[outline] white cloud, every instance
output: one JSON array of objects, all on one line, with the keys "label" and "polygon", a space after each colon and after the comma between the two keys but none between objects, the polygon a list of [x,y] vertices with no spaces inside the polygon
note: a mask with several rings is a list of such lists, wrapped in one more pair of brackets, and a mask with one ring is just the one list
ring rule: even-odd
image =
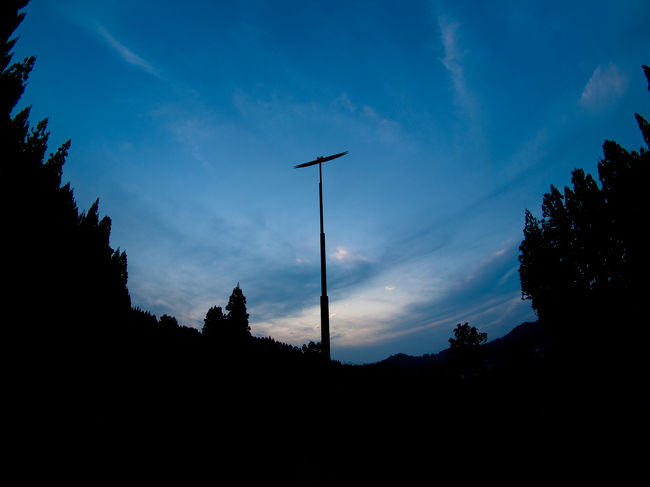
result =
[{"label": "white cloud", "polygon": [[355,104],[351,101],[347,93],[343,92],[339,97],[334,100],[333,105],[335,107],[339,107],[343,108],[346,112],[354,113],[357,109]]},{"label": "white cloud", "polygon": [[458,43],[457,34],[459,26],[459,22],[449,22],[446,17],[438,17],[438,19],[444,51],[444,56],[441,62],[454,78],[454,82],[462,80],[463,72],[461,64],[462,54]]},{"label": "white cloud", "polygon": [[[509,252],[486,252],[471,267],[476,269],[472,278],[467,278],[467,260],[458,261],[450,254],[434,263],[420,257],[388,268],[352,289],[339,292],[334,287],[330,293],[330,327],[333,356],[338,360],[345,360],[349,357],[364,355],[363,362],[385,358],[390,343],[399,343],[399,350],[393,348],[391,354],[399,351],[412,354],[433,353],[445,348],[453,326],[459,322],[469,322],[487,332],[491,339],[504,335],[513,326],[534,317],[529,303],[522,301],[518,287],[511,285],[518,269],[508,256]],[[271,336],[277,340],[296,345],[320,340],[320,308],[315,297],[311,305],[294,310],[290,314],[250,323],[255,335]]]},{"label": "white cloud", "polygon": [[615,104],[621,96],[625,93],[628,83],[627,78],[623,75],[615,64],[611,63],[607,66],[600,65],[596,68],[593,73],[582,92],[579,103],[582,107],[592,110],[600,110]]},{"label": "white cloud", "polygon": [[440,60],[449,73],[453,84],[455,95],[455,100],[458,106],[470,116],[475,116],[475,107],[471,95],[466,87],[463,64],[463,60],[465,52],[461,46],[458,37],[459,23],[449,21],[445,16],[439,16],[438,20],[444,52],[444,57]]},{"label": "white cloud", "polygon": [[340,263],[356,264],[361,263],[368,263],[372,261],[364,256],[347,247],[338,245],[335,251],[328,254],[329,258],[333,259]]},{"label": "white cloud", "polygon": [[334,258],[340,262],[343,262],[346,258],[348,256],[349,252],[348,250],[342,247],[337,247],[336,253],[334,254]]},{"label": "white cloud", "polygon": [[161,73],[156,67],[119,41],[115,37],[98,19],[101,15],[97,14],[96,9],[98,2],[73,2],[80,4],[73,7],[71,2],[56,2],[59,12],[68,20],[99,36],[104,41],[117,53],[122,60],[158,78],[161,78]]},{"label": "white cloud", "polygon": [[120,42],[102,25],[97,25],[96,31],[118,54],[124,61],[139,68],[144,71],[156,77],[160,78],[160,73],[154,66],[144,59],[136,54],[130,49]]},{"label": "white cloud", "polygon": [[437,17],[444,56],[440,60],[449,75],[453,91],[453,103],[457,108],[459,119],[466,125],[462,142],[465,146],[467,139],[467,131],[469,131],[469,137],[477,147],[478,152],[483,152],[484,137],[481,111],[476,94],[467,84],[467,75],[469,64],[467,60],[468,51],[461,41],[461,34],[462,26],[459,22],[453,21],[443,15]]}]

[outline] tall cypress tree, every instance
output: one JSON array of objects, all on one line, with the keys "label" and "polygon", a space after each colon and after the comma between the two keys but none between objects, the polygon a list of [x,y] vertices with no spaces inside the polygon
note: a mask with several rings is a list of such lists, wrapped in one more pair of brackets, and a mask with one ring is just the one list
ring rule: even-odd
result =
[{"label": "tall cypress tree", "polygon": [[31,57],[12,64],[12,50],[16,42],[11,36],[25,16],[21,11],[28,2],[23,0],[2,2],[0,24],[0,147],[2,154],[0,169],[0,220],[3,226],[3,237],[0,241],[0,253],[5,263],[3,301],[7,325],[24,342],[29,341],[33,354],[32,363],[90,361],[96,364],[109,353],[118,323],[125,319],[130,309],[130,300],[127,287],[127,262],[125,253],[111,248],[109,244],[111,221],[109,217],[99,218],[98,200],[87,212],[79,213],[70,184],[62,184],[63,167],[71,144],[69,140],[46,157],[49,135],[46,118],[32,127],[29,122],[29,106],[15,112],[36,59]]},{"label": "tall cypress tree", "polygon": [[233,290],[226,308],[227,312],[226,319],[229,332],[236,341],[244,340],[250,337],[250,327],[248,321],[249,317],[246,306],[246,299],[240,286],[239,282]]}]

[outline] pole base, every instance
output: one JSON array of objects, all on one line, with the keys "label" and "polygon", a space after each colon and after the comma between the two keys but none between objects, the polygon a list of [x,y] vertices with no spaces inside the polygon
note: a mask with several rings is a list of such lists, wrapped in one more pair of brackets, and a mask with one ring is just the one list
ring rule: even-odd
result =
[{"label": "pole base", "polygon": [[321,338],[322,352],[324,360],[330,362],[330,344],[329,321],[329,311],[328,296],[320,296],[321,314]]}]

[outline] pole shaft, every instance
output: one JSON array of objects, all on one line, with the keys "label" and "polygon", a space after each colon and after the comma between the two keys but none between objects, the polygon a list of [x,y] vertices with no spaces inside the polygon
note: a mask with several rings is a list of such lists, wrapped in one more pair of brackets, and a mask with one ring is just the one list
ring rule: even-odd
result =
[{"label": "pole shaft", "polygon": [[323,357],[326,361],[330,361],[330,345],[329,322],[329,308],[327,292],[326,273],[325,235],[324,233],[323,212],[322,179],[322,164],[319,164],[319,192],[320,214],[320,242],[321,264],[321,286],[322,290],[320,302],[321,308],[321,341]]}]

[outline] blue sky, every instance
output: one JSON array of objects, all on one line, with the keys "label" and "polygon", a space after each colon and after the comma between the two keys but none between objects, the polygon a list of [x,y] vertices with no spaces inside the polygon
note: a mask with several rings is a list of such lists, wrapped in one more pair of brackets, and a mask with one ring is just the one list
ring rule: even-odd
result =
[{"label": "blue sky", "polygon": [[538,215],[543,193],[553,184],[563,188],[575,166],[595,174],[603,141],[609,138],[637,151],[642,143],[633,112],[650,116],[650,98],[640,64],[650,64],[650,5],[645,1],[553,2],[385,1],[114,1],[31,0],[14,57],[38,56],[21,106],[32,105],[32,123],[49,116],[51,151],[71,137],[73,146],[63,172],[83,210],[99,197],[101,214],[112,217],[111,245],[128,252],[129,288],[133,304],[158,315],[171,314],[182,324],[199,328],[209,307],[224,305],[238,281],[247,297],[252,333],[297,345],[319,339],[320,276],[317,168],[294,170],[293,165],[347,149],[350,154],[323,167],[332,358],[351,363],[373,362],[399,352],[417,355],[444,350],[456,323],[468,322],[495,339],[534,315],[528,302],[520,301],[518,257],[526,207]]}]

